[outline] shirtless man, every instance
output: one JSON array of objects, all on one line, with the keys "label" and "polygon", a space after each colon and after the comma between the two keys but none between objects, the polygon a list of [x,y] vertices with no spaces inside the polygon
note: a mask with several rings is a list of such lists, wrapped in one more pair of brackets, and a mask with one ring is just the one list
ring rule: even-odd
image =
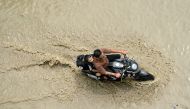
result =
[{"label": "shirtless man", "polygon": [[128,52],[125,50],[117,50],[102,48],[103,49],[98,49],[94,50],[94,51],[93,55],[88,57],[87,61],[94,64],[95,67],[97,72],[99,72],[95,74],[98,76],[103,75],[108,75],[113,76],[117,78],[118,78],[122,75],[120,73],[116,72],[115,73],[113,72],[106,71],[109,61],[105,54],[114,53],[118,53],[125,54]]}]

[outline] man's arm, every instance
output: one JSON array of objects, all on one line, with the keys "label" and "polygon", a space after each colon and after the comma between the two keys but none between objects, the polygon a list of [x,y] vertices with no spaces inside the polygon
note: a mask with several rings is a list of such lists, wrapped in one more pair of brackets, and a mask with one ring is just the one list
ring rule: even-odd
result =
[{"label": "man's arm", "polygon": [[104,69],[103,66],[95,64],[95,69],[96,67],[97,72],[103,75],[108,75],[115,76],[115,73],[109,72]]},{"label": "man's arm", "polygon": [[115,73],[106,71],[103,67],[103,66],[96,64],[95,65],[96,70],[97,68],[97,72],[103,75],[107,75],[114,76],[117,78],[118,78],[122,75],[119,73]]},{"label": "man's arm", "polygon": [[126,54],[127,52],[127,50],[117,50],[104,48],[99,49],[104,53],[117,53]]}]

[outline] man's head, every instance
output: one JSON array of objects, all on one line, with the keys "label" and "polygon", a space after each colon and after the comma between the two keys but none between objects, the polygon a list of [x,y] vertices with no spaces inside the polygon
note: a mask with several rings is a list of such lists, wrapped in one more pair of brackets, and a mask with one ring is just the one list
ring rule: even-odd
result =
[{"label": "man's head", "polygon": [[93,62],[93,59],[92,55],[86,55],[85,58],[85,62]]},{"label": "man's head", "polygon": [[100,58],[102,54],[102,51],[99,49],[95,49],[97,50],[94,50],[93,56],[97,58]]}]

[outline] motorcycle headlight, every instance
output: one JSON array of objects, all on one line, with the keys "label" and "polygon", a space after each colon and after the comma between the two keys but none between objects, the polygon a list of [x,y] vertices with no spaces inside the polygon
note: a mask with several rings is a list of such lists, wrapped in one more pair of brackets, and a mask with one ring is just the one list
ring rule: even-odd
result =
[{"label": "motorcycle headlight", "polygon": [[131,67],[133,70],[137,70],[138,67],[137,64],[133,63],[131,66]]}]

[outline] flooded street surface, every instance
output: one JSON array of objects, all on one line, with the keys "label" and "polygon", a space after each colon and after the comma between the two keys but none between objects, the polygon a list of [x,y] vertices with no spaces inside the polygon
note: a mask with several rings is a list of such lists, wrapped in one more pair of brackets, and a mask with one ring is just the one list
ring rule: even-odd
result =
[{"label": "flooded street surface", "polygon": [[[159,0],[155,1],[149,0],[135,0],[133,1],[127,0],[38,0],[0,0],[0,95],[0,109],[66,109],[64,108],[73,109],[127,109],[190,109],[190,66],[190,1],[186,0]],[[102,82],[91,79],[81,74],[80,70],[75,65],[76,55],[91,53],[95,48],[104,48],[123,49],[128,50],[128,56],[135,59],[142,67],[157,77],[154,81],[142,82],[137,82],[128,80],[121,82],[110,82],[106,81]]]}]

